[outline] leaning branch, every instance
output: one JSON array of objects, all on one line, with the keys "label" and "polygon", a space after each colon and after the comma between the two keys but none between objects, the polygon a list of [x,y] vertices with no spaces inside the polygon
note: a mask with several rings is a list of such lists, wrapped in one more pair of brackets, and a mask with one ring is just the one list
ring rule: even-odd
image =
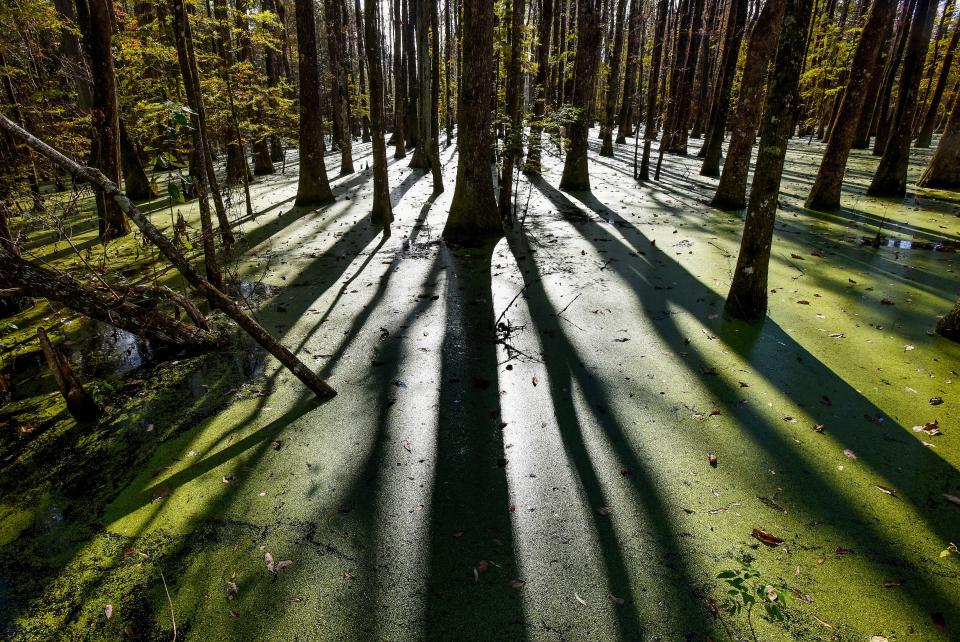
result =
[{"label": "leaning branch", "polygon": [[251,316],[246,313],[231,299],[199,274],[179,251],[121,191],[119,187],[95,168],[87,167],[66,156],[16,124],[0,113],[0,128],[17,138],[29,148],[45,157],[72,175],[88,182],[115,202],[143,233],[178,270],[189,283],[233,320],[259,344],[275,357],[320,398],[330,398],[336,394],[335,390],[274,338]]}]

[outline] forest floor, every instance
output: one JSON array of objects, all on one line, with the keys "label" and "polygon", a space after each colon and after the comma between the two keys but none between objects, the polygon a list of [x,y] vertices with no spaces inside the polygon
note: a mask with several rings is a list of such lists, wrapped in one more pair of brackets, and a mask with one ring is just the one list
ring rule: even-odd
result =
[{"label": "forest floor", "polygon": [[[611,159],[590,155],[592,193],[568,194],[557,190],[562,163],[550,155],[542,179],[517,185],[518,223],[496,247],[452,251],[438,242],[455,183],[456,145],[442,150],[446,191],[432,197],[430,177],[391,160],[390,181],[397,220],[387,243],[367,223],[371,189],[368,146],[355,146],[361,173],[333,180],[337,203],[319,210],[293,208],[297,163],[252,185],[257,219],[238,218],[238,253],[232,269],[264,325],[338,388],[338,397],[318,405],[294,377],[241,341],[221,353],[154,364],[133,337],[91,329],[45,303],[0,323],[5,369],[14,365],[19,400],[0,411],[0,640],[149,639],[201,640],[532,639],[748,640],[802,640],[948,640],[960,637],[960,557],[940,553],[960,537],[960,445],[960,346],[930,333],[960,291],[954,250],[960,242],[960,207],[945,194],[923,192],[896,203],[862,196],[877,159],[855,151],[840,212],[825,215],[802,209],[823,146],[795,138],[788,156],[771,262],[770,316],[755,326],[724,319],[722,312],[744,216],[708,207],[716,181],[698,176],[699,158],[665,158],[663,180],[638,186],[632,178],[633,139]],[[34,331],[41,322],[63,337],[110,413],[98,426],[76,426],[37,367]],[[724,611],[728,587],[716,576],[746,566],[789,600],[783,622]],[[110,245],[105,261],[135,275],[156,264],[156,253],[130,239]],[[63,266],[80,261],[64,243],[40,237],[33,252]],[[90,261],[101,251],[89,222],[76,227],[73,242]],[[920,149],[910,165],[913,180],[930,156]],[[937,419],[942,435],[914,431]],[[194,221],[195,204],[174,207]],[[158,198],[157,222],[171,218]]]}]

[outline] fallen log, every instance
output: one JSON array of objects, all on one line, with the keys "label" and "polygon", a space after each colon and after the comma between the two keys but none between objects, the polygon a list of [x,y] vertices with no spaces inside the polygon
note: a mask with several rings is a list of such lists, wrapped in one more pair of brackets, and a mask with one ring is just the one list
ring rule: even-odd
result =
[{"label": "fallen log", "polygon": [[205,329],[186,324],[160,312],[139,306],[112,292],[102,293],[75,280],[69,275],[38,266],[18,256],[12,255],[0,246],[0,287],[17,288],[32,297],[43,298],[59,303],[88,317],[127,331],[163,345],[199,350],[213,348],[221,342],[219,336]]},{"label": "fallen log", "polygon": [[87,167],[66,156],[16,124],[0,113],[0,129],[5,130],[35,152],[45,157],[75,177],[80,177],[114,200],[129,218],[141,231],[178,270],[191,285],[233,320],[257,342],[275,357],[320,398],[330,398],[336,394],[335,390],[274,338],[256,320],[241,309],[236,303],[197,272],[182,254],[121,191],[119,187],[95,168]]}]

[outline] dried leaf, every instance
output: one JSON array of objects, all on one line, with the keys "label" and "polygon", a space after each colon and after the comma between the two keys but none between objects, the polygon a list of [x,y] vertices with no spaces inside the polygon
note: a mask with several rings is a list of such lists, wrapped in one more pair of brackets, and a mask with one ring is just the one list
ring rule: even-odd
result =
[{"label": "dried leaf", "polygon": [[113,608],[112,604],[107,604],[104,608],[104,612],[105,616],[108,620],[112,618],[113,612]]},{"label": "dried leaf", "polygon": [[960,497],[951,494],[943,493],[943,497],[949,502],[954,504],[960,507]]},{"label": "dried leaf", "polygon": [[616,606],[623,606],[625,602],[625,599],[616,596],[612,594],[608,594],[608,598],[610,602]]},{"label": "dried leaf", "polygon": [[240,613],[238,611],[234,610],[230,609],[232,610],[229,610],[229,616],[233,618],[238,618],[240,617]]},{"label": "dried leaf", "polygon": [[283,560],[276,563],[275,568],[278,571],[290,566],[293,564],[292,560]]},{"label": "dried leaf", "polygon": [[935,436],[943,434],[939,427],[938,420],[935,419],[933,422],[929,422],[922,425],[912,427],[914,432],[923,432],[931,436]]},{"label": "dried leaf", "polygon": [[896,491],[890,488],[886,487],[882,485],[876,485],[876,488],[880,490],[882,492],[886,494],[890,495],[897,498]]},{"label": "dried leaf", "polygon": [[845,449],[844,448],[843,453],[848,459],[855,460],[857,459],[857,455],[850,449]]},{"label": "dried leaf", "polygon": [[716,454],[711,452],[712,453],[708,453],[708,461],[711,467],[716,468],[718,464],[718,460]]},{"label": "dried leaf", "polygon": [[587,605],[586,601],[583,598],[582,599],[576,591],[574,594],[575,599],[582,605],[585,606]]},{"label": "dried leaf", "polygon": [[762,530],[758,528],[752,528],[752,536],[756,539],[769,546],[775,546],[785,541],[784,539]]},{"label": "dried leaf", "polygon": [[526,583],[523,579],[513,579],[510,583],[511,587],[518,590],[522,589]]},{"label": "dried leaf", "polygon": [[266,552],[264,556],[264,560],[266,564],[267,570],[272,573],[275,569],[274,559],[270,552]]}]

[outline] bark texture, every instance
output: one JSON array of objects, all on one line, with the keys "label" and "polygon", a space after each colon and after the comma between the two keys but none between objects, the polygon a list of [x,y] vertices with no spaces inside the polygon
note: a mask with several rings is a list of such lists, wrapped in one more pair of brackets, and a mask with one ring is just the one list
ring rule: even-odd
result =
[{"label": "bark texture", "polygon": [[322,126],[322,105],[319,78],[319,66],[314,7],[312,0],[295,0],[298,50],[299,90],[299,145],[300,161],[298,187],[295,204],[299,206],[315,206],[329,203],[334,200],[326,172]]},{"label": "bark texture", "polygon": [[574,72],[573,104],[579,111],[577,118],[569,126],[569,142],[562,175],[559,186],[562,191],[590,191],[590,183],[588,163],[588,139],[595,93],[597,70],[599,66],[599,58],[600,30],[599,26],[600,8],[600,0],[577,0],[577,45]]},{"label": "bark texture", "polygon": [[856,132],[859,116],[862,112],[866,96],[866,89],[874,76],[880,73],[876,66],[880,48],[887,38],[896,6],[896,0],[874,0],[873,4],[855,53],[850,76],[831,129],[826,148],[814,184],[806,201],[806,208],[826,210],[839,208],[842,183],[846,165]]},{"label": "bark texture", "polygon": [[762,318],[766,314],[768,291],[767,286],[769,263],[780,183],[787,145],[793,126],[793,116],[799,100],[798,85],[804,62],[804,45],[813,7],[813,0],[787,0],[783,20],[783,26],[770,83],[766,110],[764,114],[758,156],[748,206],[737,264],[725,307],[726,313],[735,318],[753,320]]}]

